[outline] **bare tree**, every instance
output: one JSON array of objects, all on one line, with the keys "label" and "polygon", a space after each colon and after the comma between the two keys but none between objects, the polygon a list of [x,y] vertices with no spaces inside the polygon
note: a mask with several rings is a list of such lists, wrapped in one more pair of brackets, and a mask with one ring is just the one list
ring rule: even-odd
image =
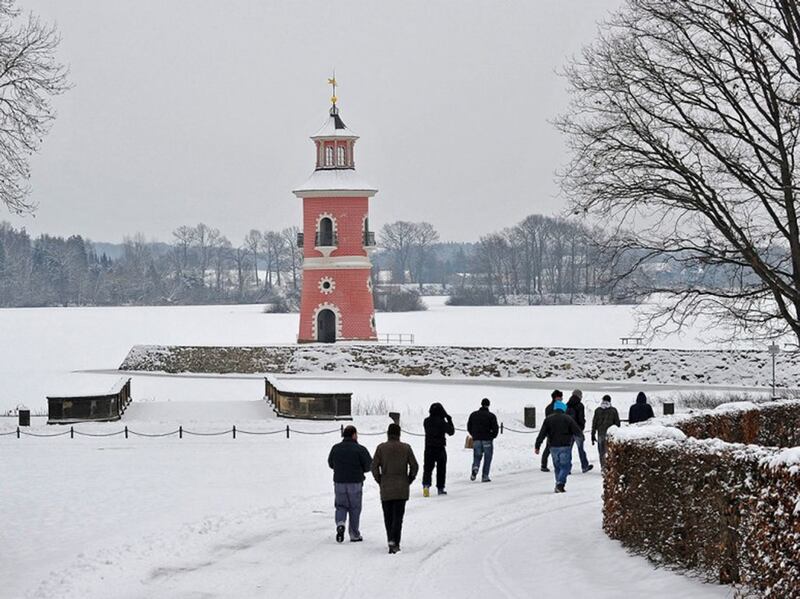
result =
[{"label": "bare tree", "polygon": [[244,290],[249,278],[250,266],[249,262],[250,256],[250,252],[248,248],[244,246],[237,247],[231,256],[235,264],[237,276],[237,300],[241,302],[245,295]]},{"label": "bare tree", "polygon": [[292,285],[295,290],[298,288],[298,273],[300,265],[302,261],[302,248],[298,247],[297,243],[297,239],[299,228],[294,226],[282,230],[281,234],[286,242],[287,266],[291,270],[292,280]]},{"label": "bare tree", "polygon": [[421,292],[423,288],[423,272],[428,265],[431,258],[431,245],[439,240],[439,235],[435,228],[429,222],[422,222],[418,223],[414,223],[415,231],[413,246],[413,250],[415,267],[415,276]]},{"label": "bare tree", "polygon": [[175,247],[177,272],[179,276],[183,274],[188,267],[189,261],[189,253],[194,241],[195,233],[195,229],[189,226],[183,225],[173,231],[173,236],[175,240]]},{"label": "bare tree", "polygon": [[258,260],[263,242],[263,235],[257,230],[250,230],[244,240],[244,246],[247,247],[252,257],[252,265],[254,274],[255,286],[259,287]]},{"label": "bare tree", "polygon": [[[655,329],[672,324],[679,327],[702,313],[732,326],[733,334],[747,332],[774,335],[790,331],[800,340],[800,232],[796,164],[800,118],[800,8],[793,0],[627,0],[625,7],[601,28],[599,39],[566,69],[574,106],[557,124],[567,136],[574,158],[565,170],[564,185],[577,210],[585,210],[617,228],[608,250],[633,258],[630,271],[656,258],[678,264],[687,274],[685,285],[648,289],[667,294],[670,300],[649,324]],[[728,275],[723,284],[718,280],[720,272]]]},{"label": "bare tree", "polygon": [[30,212],[35,208],[28,199],[29,156],[37,151],[55,116],[49,98],[68,90],[67,69],[56,60],[55,55],[60,39],[54,26],[46,25],[33,15],[22,17],[13,0],[0,0],[0,201],[13,213]]},{"label": "bare tree", "polygon": [[393,265],[392,271],[394,282],[405,283],[405,275],[417,238],[418,231],[415,223],[404,221],[397,221],[397,222],[385,224],[381,230],[380,243],[392,255]]}]

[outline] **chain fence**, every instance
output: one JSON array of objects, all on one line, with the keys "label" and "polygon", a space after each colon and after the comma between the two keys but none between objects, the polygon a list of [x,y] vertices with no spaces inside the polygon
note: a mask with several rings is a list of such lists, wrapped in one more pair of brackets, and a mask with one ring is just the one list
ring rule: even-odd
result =
[{"label": "chain fence", "polygon": [[[303,430],[293,428],[289,425],[275,430],[259,431],[241,429],[236,426],[220,431],[199,431],[186,429],[181,425],[177,429],[161,433],[152,433],[137,431],[126,426],[121,430],[99,433],[94,433],[76,429],[73,425],[67,430],[51,433],[38,433],[27,430],[23,427],[19,427],[15,430],[0,432],[0,437],[15,435],[19,440],[22,436],[41,438],[59,437],[69,435],[71,439],[77,436],[99,438],[113,437],[122,435],[127,439],[131,436],[147,438],[160,438],[176,436],[181,439],[185,435],[203,437],[230,436],[235,439],[237,434],[254,436],[284,434],[288,440],[292,434],[308,436],[322,436],[343,433],[345,424],[341,424],[339,428],[319,431]],[[520,430],[507,427],[501,421],[499,433],[534,434],[539,430]],[[401,428],[402,433],[415,437],[424,437],[425,433]],[[359,431],[358,436],[375,436],[386,435],[385,431],[364,432]],[[456,431],[468,433],[467,429],[455,427]]]}]

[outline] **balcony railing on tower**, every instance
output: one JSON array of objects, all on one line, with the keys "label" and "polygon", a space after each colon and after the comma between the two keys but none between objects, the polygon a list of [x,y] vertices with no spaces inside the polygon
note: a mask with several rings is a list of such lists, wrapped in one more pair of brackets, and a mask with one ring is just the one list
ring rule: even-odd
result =
[{"label": "balcony railing on tower", "polygon": [[296,243],[298,248],[303,248],[304,246],[304,233],[302,232],[298,232],[297,235],[297,239]]},{"label": "balcony railing on tower", "polygon": [[363,247],[373,247],[376,245],[375,236],[375,232],[371,231],[364,231],[363,236]]},{"label": "balcony railing on tower", "polygon": [[334,231],[335,232],[329,232],[327,233],[318,231],[315,236],[315,247],[334,247],[338,246],[338,233]]}]

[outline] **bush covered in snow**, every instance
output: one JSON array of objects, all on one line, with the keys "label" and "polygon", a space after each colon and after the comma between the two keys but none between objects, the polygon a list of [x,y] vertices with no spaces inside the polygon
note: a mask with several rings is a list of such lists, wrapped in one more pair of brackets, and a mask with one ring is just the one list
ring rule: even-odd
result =
[{"label": "bush covered in snow", "polygon": [[739,406],[731,404],[690,417],[661,418],[655,423],[612,430],[604,482],[604,529],[609,536],[661,563],[692,569],[721,583],[738,583],[769,598],[800,598],[800,452],[798,448],[783,450],[779,448],[800,445],[800,401],[784,401],[760,405],[744,402]]}]

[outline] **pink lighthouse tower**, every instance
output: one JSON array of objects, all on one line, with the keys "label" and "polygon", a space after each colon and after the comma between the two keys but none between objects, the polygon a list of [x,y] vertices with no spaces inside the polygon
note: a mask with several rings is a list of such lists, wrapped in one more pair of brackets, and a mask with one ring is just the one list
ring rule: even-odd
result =
[{"label": "pink lighthouse tower", "polygon": [[298,342],[333,342],[343,340],[377,341],[372,290],[370,251],[375,247],[374,234],[369,231],[368,209],[369,199],[378,191],[355,172],[354,146],[358,137],[346,127],[339,114],[336,95],[336,82],[334,77],[328,81],[333,87],[329,117],[319,131],[311,137],[315,145],[317,167],[305,183],[292,192],[303,201],[303,232],[297,240],[303,249],[303,279]]}]

